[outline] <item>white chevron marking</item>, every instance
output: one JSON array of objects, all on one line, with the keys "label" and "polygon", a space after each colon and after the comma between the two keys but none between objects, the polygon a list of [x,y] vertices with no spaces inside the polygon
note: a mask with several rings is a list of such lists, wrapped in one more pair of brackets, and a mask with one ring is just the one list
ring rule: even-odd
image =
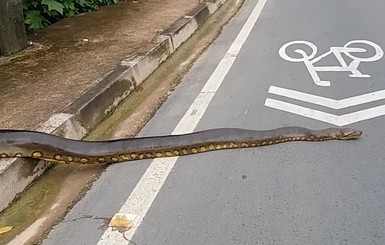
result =
[{"label": "white chevron marking", "polygon": [[334,109],[340,109],[354,106],[375,101],[385,99],[385,90],[382,90],[365,94],[344,99],[340,100],[336,100],[315,95],[310,94],[288,89],[277,87],[272,85],[269,89],[269,93],[278,95],[302,101],[327,107]]},{"label": "white chevron marking", "polygon": [[357,122],[377,117],[385,115],[385,105],[375,107],[339,116],[324,112],[296,105],[290,103],[284,102],[278,100],[267,98],[265,102],[265,106],[285,111],[302,116],[309,118],[315,119],[321,121],[339,126],[343,126]]}]

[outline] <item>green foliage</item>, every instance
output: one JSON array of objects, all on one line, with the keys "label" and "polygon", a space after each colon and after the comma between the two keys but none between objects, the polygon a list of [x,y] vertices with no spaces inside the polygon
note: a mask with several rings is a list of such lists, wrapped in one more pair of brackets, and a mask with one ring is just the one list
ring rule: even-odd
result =
[{"label": "green foliage", "polygon": [[119,0],[22,0],[23,7],[26,27],[27,27],[28,31],[35,31],[40,29],[63,18],[70,17],[78,13],[96,10],[99,6],[104,5],[108,5],[117,4]]}]

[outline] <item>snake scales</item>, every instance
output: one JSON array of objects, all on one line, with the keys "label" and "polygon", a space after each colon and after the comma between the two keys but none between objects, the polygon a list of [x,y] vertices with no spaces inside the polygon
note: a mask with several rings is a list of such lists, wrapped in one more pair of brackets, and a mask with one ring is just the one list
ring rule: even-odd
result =
[{"label": "snake scales", "polygon": [[144,159],[187,155],[204,152],[223,149],[254,147],[262,146],[292,141],[310,141],[343,140],[355,139],[359,137],[362,132],[358,130],[345,128],[340,129],[336,128],[332,128],[320,130],[311,130],[306,128],[296,127],[284,127],[279,129],[260,131],[231,128],[212,129],[188,134],[137,138],[90,142],[91,141],[80,141],[63,138],[35,131],[13,130],[0,130],[0,158],[23,157],[35,158],[60,163],[111,163],[134,160]]}]

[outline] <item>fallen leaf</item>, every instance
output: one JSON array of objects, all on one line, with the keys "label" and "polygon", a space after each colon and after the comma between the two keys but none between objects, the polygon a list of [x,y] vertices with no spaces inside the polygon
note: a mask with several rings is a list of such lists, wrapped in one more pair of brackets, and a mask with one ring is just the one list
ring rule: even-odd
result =
[{"label": "fallen leaf", "polygon": [[11,226],[3,226],[5,227],[0,227],[0,234],[2,234],[10,231],[15,227]]},{"label": "fallen leaf", "polygon": [[129,229],[133,227],[133,222],[126,217],[128,216],[121,214],[115,214],[108,225],[109,227],[118,228],[124,228]]}]

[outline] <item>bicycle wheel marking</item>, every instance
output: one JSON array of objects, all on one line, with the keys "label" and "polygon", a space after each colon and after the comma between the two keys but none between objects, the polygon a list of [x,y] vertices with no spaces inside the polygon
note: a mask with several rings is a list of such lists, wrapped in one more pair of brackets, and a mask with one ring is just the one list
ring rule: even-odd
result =
[{"label": "bicycle wheel marking", "polygon": [[[284,59],[291,62],[303,62],[308,70],[315,84],[319,86],[329,86],[331,85],[330,81],[321,80],[317,72],[324,72],[329,71],[338,72],[351,72],[350,77],[361,78],[367,78],[371,76],[368,74],[362,74],[358,69],[359,64],[362,62],[371,62],[379,60],[383,57],[384,53],[381,47],[375,43],[367,40],[354,40],[347,43],[342,47],[330,47],[329,51],[316,57],[317,52],[317,48],[312,42],[298,40],[286,43],[279,50],[279,55]],[[341,66],[314,66],[315,63],[330,55],[333,54]],[[290,57],[287,53],[287,49],[293,45],[307,45],[312,51],[309,56],[303,49],[295,49],[294,52],[302,56],[298,58],[294,57]],[[368,49],[362,48],[352,47],[353,44],[367,45],[374,49],[375,53],[373,56],[365,58],[358,57],[354,55],[355,53],[359,54],[368,52]],[[353,60],[348,65],[342,55],[342,53]]]}]

